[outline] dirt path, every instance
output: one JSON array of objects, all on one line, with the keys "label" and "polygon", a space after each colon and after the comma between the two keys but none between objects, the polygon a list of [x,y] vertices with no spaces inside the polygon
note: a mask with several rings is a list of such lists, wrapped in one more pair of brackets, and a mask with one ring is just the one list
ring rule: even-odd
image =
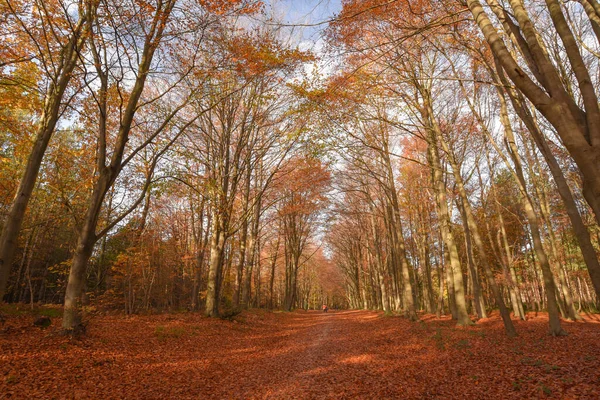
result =
[{"label": "dirt path", "polygon": [[158,315],[141,317],[103,316],[92,319],[87,337],[82,340],[71,340],[57,335],[53,329],[43,330],[32,327],[30,317],[11,317],[0,334],[0,398],[69,398],[185,399],[224,398],[288,399],[355,398],[466,398],[597,398],[600,385],[600,324],[594,319],[579,323],[564,323],[570,335],[564,338],[552,338],[547,335],[546,316],[532,316],[528,322],[516,322],[520,337],[512,340],[504,336],[500,320],[492,318],[467,329],[457,329],[451,320],[426,317],[420,322],[411,323],[401,318],[385,318],[380,313],[359,311],[272,313],[253,311],[239,316],[235,322],[208,319],[195,314]]},{"label": "dirt path", "polygon": [[[293,332],[283,346],[293,350],[284,359],[283,363],[274,356],[266,369],[277,375],[283,374],[288,377],[270,382],[271,389],[265,393],[267,398],[288,398],[292,397],[311,398],[369,398],[398,397],[402,392],[402,384],[385,376],[384,365],[378,364],[376,360],[386,352],[378,346],[388,343],[379,339],[375,323],[381,320],[380,314],[358,311],[345,311],[325,313],[309,313],[295,318],[292,324]],[[279,373],[282,363],[285,368]]]}]

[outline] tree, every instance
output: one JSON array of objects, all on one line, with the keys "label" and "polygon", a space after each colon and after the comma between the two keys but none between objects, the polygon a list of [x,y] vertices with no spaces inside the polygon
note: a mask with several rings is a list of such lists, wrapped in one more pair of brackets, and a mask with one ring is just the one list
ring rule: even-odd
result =
[{"label": "tree", "polygon": [[0,301],[4,296],[12,264],[18,236],[29,201],[37,179],[43,158],[61,114],[72,98],[63,100],[73,76],[73,71],[79,62],[81,54],[90,32],[91,22],[95,17],[99,1],[77,1],[77,12],[73,14],[67,4],[58,1],[49,3],[42,1],[37,2],[36,7],[29,8],[22,4],[6,1],[3,10],[17,31],[17,37],[26,37],[28,48],[36,49],[29,54],[18,54],[7,62],[3,62],[4,66],[29,60],[35,60],[40,63],[41,69],[45,72],[42,86],[44,93],[43,107],[37,122],[34,145],[31,150],[22,176],[0,236]]},{"label": "tree", "polygon": [[298,299],[298,274],[301,267],[311,258],[311,254],[305,254],[309,249],[309,241],[316,233],[320,219],[320,213],[326,202],[325,194],[328,188],[330,176],[324,165],[317,159],[306,157],[298,157],[291,160],[283,166],[282,170],[287,182],[281,184],[278,190],[282,199],[278,211],[278,215],[281,220],[281,226],[284,243],[285,265],[285,295],[283,307],[286,311],[290,311],[296,306]]},{"label": "tree", "polygon": [[[596,219],[600,224],[600,138],[600,110],[598,104],[598,99],[590,73],[582,55],[582,50],[572,31],[562,6],[555,0],[546,0],[546,10],[551,22],[542,19],[536,23],[530,18],[530,12],[523,2],[519,0],[510,1],[507,8],[493,0],[486,3],[499,22],[498,26],[493,24],[488,13],[479,0],[467,0],[466,3],[499,65],[516,87],[536,108],[554,128],[577,165],[583,178],[583,193],[586,200],[596,215]],[[540,29],[549,30],[560,38],[567,58],[559,63],[567,62],[573,73],[573,78],[569,78],[562,74],[551,58]],[[593,2],[587,2],[586,11],[593,22],[598,17],[597,13],[591,13]],[[500,35],[499,30],[509,39],[511,50]],[[581,105],[577,102],[575,92],[581,97]]]}]

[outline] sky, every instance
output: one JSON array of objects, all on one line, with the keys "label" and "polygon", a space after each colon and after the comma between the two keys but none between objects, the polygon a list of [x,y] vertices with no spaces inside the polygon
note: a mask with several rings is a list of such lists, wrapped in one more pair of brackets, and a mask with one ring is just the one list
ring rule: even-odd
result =
[{"label": "sky", "polygon": [[[341,10],[341,0],[267,0],[268,8],[283,24],[290,25],[290,30],[299,42],[305,45],[318,43],[322,32],[327,26],[326,22]],[[314,24],[321,24],[314,26],[301,26],[304,25],[312,25]]]}]

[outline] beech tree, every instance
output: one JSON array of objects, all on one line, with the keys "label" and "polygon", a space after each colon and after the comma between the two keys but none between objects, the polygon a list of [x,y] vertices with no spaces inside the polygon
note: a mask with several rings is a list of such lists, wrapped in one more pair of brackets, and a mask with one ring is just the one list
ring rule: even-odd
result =
[{"label": "beech tree", "polygon": [[[16,192],[3,225],[0,241],[0,299],[4,297],[19,233],[28,204],[37,179],[42,161],[61,114],[69,104],[71,97],[64,98],[90,31],[90,21],[94,19],[99,2],[94,0],[72,3],[59,1],[45,2],[40,0],[33,5],[3,0],[2,9],[3,18],[6,22],[2,54],[9,56],[0,63],[3,69],[22,62],[35,62],[43,72],[42,82],[14,82],[18,85],[38,85],[43,95],[43,106],[36,123],[35,139]],[[8,48],[18,45],[23,53]]]}]

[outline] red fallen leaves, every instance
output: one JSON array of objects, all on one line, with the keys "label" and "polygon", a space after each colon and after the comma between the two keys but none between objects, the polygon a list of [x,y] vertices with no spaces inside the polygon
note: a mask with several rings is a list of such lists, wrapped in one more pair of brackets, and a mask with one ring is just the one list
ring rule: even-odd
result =
[{"label": "red fallen leaves", "polygon": [[570,336],[553,338],[547,335],[547,316],[531,314],[528,322],[515,321],[520,336],[515,339],[506,338],[498,316],[479,322],[475,327],[457,328],[447,317],[439,320],[425,315],[420,322],[412,323],[399,317],[382,317],[380,313],[359,311],[274,313],[254,311],[242,314],[233,322],[205,318],[195,314],[122,317],[106,316],[94,318],[88,327],[88,335],[80,341],[56,335],[56,323],[46,330],[31,326],[31,317],[8,317],[0,337],[0,398],[269,398],[544,398],[600,398],[600,353],[597,348],[600,337],[600,316],[590,315],[585,322],[563,322]]}]

